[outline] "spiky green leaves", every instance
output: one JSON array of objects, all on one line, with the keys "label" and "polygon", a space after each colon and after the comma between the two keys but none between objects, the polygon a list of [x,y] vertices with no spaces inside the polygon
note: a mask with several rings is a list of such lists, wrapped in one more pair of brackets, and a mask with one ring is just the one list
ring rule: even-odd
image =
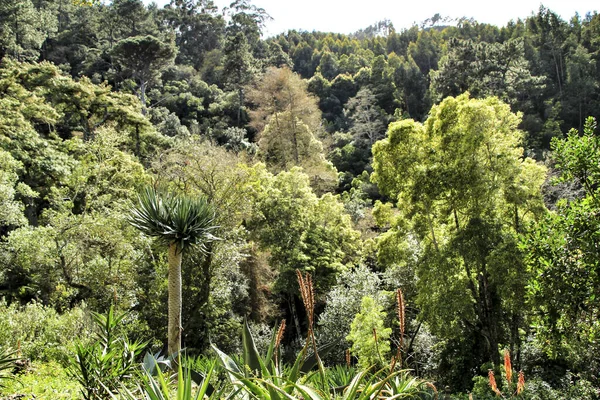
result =
[{"label": "spiky green leaves", "polygon": [[212,233],[218,228],[214,223],[215,219],[215,213],[213,207],[202,197],[197,197],[175,194],[164,189],[158,189],[150,186],[139,192],[137,204],[132,206],[127,221],[146,235],[158,238],[158,240],[166,245],[176,244],[179,252],[189,246],[196,246],[203,252],[207,243],[217,239]]}]

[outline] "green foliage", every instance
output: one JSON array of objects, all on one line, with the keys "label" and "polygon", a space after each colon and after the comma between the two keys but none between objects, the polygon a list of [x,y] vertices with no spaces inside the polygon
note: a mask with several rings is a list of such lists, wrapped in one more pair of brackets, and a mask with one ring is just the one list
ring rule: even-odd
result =
[{"label": "green foliage", "polygon": [[118,334],[119,325],[126,317],[127,313],[115,314],[112,306],[106,315],[91,313],[97,330],[95,340],[88,344],[79,342],[76,346],[75,357],[70,361],[69,375],[78,381],[81,386],[81,392],[84,399],[89,400],[111,398],[133,375],[136,369],[136,359],[141,353],[145,345],[139,342],[132,342]]},{"label": "green foliage", "polygon": [[164,42],[157,38],[151,35],[137,36],[124,39],[118,42],[115,46],[112,53],[115,60],[123,67],[124,71],[132,77],[139,85],[138,96],[142,104],[142,112],[146,114],[146,91],[149,85],[153,84],[158,79],[160,72],[172,63],[176,54],[176,48],[174,42]]},{"label": "green foliage", "polygon": [[[243,347],[242,362],[238,363],[232,358],[213,346],[223,367],[227,371],[230,382],[236,389],[231,393],[235,395],[238,391],[256,398],[274,400],[302,398],[316,400],[331,400],[336,399],[357,400],[370,399],[380,395],[392,398],[430,398],[430,391],[425,389],[426,383],[413,377],[406,371],[390,372],[388,368],[384,368],[374,373],[364,370],[358,372],[355,368],[338,366],[332,369],[321,370],[325,375],[323,380],[321,375],[308,373],[320,361],[313,355],[306,356],[307,345],[299,352],[292,366],[285,365],[278,360],[280,340],[275,330],[268,349],[264,357],[257,350],[247,324],[243,332]],[[318,349],[319,355],[324,355],[329,346]]]},{"label": "green foliage", "polygon": [[598,252],[596,247],[599,228],[597,215],[599,204],[597,198],[599,171],[597,161],[600,155],[598,138],[594,135],[595,121],[591,118],[586,121],[585,133],[581,136],[574,130],[569,133],[566,139],[553,141],[554,157],[561,181],[577,181],[584,187],[584,196],[570,201],[563,199],[559,201],[556,213],[550,214],[534,228],[522,243],[527,252],[527,264],[532,273],[528,288],[529,300],[535,309],[534,318],[537,335],[543,348],[554,358],[567,359],[577,370],[592,362],[585,356],[590,346],[594,346],[599,333],[597,324],[592,316],[598,311],[600,295],[595,284],[598,275],[597,264]]},{"label": "green foliage", "polygon": [[39,303],[30,303],[22,307],[15,303],[8,305],[4,300],[0,302],[0,343],[14,349],[19,348],[23,358],[37,361],[66,363],[74,348],[73,338],[80,338],[84,340],[91,333],[91,328],[87,314],[83,308],[77,307],[60,314],[50,307],[44,306]]},{"label": "green foliage", "polygon": [[544,181],[544,168],[525,158],[520,144],[521,134],[517,129],[519,118],[510,112],[509,107],[494,97],[478,101],[462,95],[456,98],[448,98],[433,108],[424,126],[409,119],[391,124],[387,138],[374,146],[374,171],[372,178],[383,192],[396,200],[400,214],[398,221],[379,243],[379,253],[389,263],[395,261],[389,257],[398,256],[397,263],[406,263],[411,237],[418,240],[417,284],[417,303],[434,334],[444,338],[465,338],[475,333],[484,346],[485,356],[498,362],[497,344],[517,341],[518,330],[507,327],[518,321],[524,310],[525,277],[516,235],[545,211],[539,187]]},{"label": "green foliage", "polygon": [[[214,389],[210,383],[215,366],[214,362],[211,363],[208,369],[203,376],[201,382],[195,382],[193,379],[193,371],[188,367],[183,368],[182,364],[187,364],[184,360],[179,359],[176,378],[170,377],[159,368],[156,360],[152,359],[156,366],[154,370],[156,373],[156,377],[146,369],[140,374],[141,382],[138,386],[138,389],[141,393],[142,399],[149,400],[186,400],[209,399],[220,399],[224,398],[222,392]],[[122,398],[130,400],[137,400],[141,398],[131,391],[123,388],[121,391]],[[176,389],[172,388],[174,381]]]},{"label": "green foliage", "polygon": [[179,252],[190,246],[198,246],[204,251],[208,242],[217,239],[211,234],[217,227],[213,225],[215,214],[212,208],[204,198],[194,198],[189,196],[177,195],[161,189],[155,189],[149,185],[138,195],[138,204],[132,208],[128,221],[132,225],[148,236],[157,237],[160,242],[166,245],[176,244]]},{"label": "green foliage", "polygon": [[42,46],[47,37],[57,30],[57,19],[55,14],[51,12],[47,4],[42,7],[30,0],[25,0],[16,2],[8,0],[2,0],[0,3],[0,16],[2,14],[0,42],[0,58],[8,56],[21,60],[33,61],[37,59]]},{"label": "green foliage", "polygon": [[31,366],[23,373],[18,375],[18,379],[10,380],[6,382],[6,387],[0,389],[0,395],[5,397],[18,396],[22,395],[26,399],[46,399],[69,400],[77,400],[81,399],[79,384],[68,376],[67,372],[63,366],[56,362],[41,363],[33,362]]},{"label": "green foliage", "polygon": [[387,360],[390,352],[390,344],[389,339],[393,330],[384,326],[385,313],[382,306],[369,296],[364,296],[361,301],[360,312],[356,314],[350,328],[350,332],[346,339],[352,343],[351,353],[358,358],[359,365],[363,368],[367,369],[374,365],[383,366]]},{"label": "green foliage", "polygon": [[295,166],[300,166],[310,175],[325,180],[333,180],[326,175],[336,175],[333,166],[326,161],[323,155],[322,145],[315,137],[309,127],[291,113],[287,112],[277,114],[272,116],[269,124],[267,124],[262,132],[258,145],[266,164],[274,171],[288,170]]},{"label": "green foliage", "polygon": [[359,241],[360,234],[353,229],[349,216],[345,213],[343,204],[334,196],[328,193],[319,198],[314,193],[309,186],[308,177],[297,167],[288,172],[282,172],[275,176],[263,171],[260,185],[256,187],[255,197],[256,213],[249,225],[262,247],[270,250],[271,265],[279,270],[280,274],[275,284],[275,290],[287,294],[297,293],[295,282],[295,273],[296,269],[313,273],[317,294],[324,293],[335,281],[336,275],[358,259],[361,245]]},{"label": "green foliage", "polygon": [[355,317],[361,310],[361,302],[364,297],[376,298],[378,303],[382,302],[384,293],[381,292],[382,283],[379,275],[371,271],[363,264],[353,269],[343,272],[338,276],[336,285],[328,292],[323,313],[319,316],[317,333],[320,340],[327,342],[334,342],[338,343],[334,352],[332,352],[335,362],[344,362],[344,351],[350,347],[347,337],[350,333],[350,327]]},{"label": "green foliage", "polygon": [[17,358],[15,358],[16,352],[5,348],[0,348],[0,389],[4,387],[3,382],[10,379],[15,379],[11,375],[12,371],[14,367],[14,364]]},{"label": "green foliage", "polygon": [[18,176],[17,172],[24,166],[12,157],[8,152],[0,149],[0,226],[18,226],[26,224],[26,219],[23,213],[24,209],[24,204],[16,199],[17,193],[25,197],[28,196],[34,197],[37,195],[24,183],[18,184]]}]

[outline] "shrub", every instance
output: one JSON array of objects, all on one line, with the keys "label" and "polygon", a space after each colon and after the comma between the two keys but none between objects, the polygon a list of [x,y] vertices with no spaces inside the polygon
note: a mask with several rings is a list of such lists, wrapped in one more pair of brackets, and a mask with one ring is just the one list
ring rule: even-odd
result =
[{"label": "shrub", "polygon": [[91,343],[87,344],[79,342],[76,346],[76,355],[71,361],[71,365],[68,373],[82,385],[82,394],[85,400],[106,399],[111,398],[135,372],[137,367],[136,358],[141,352],[145,345],[138,342],[130,342],[118,332],[118,327],[127,314],[115,315],[112,306],[106,315],[91,313],[98,330],[95,340]]},{"label": "shrub", "polygon": [[362,300],[360,313],[355,318],[351,325],[351,329],[347,339],[352,342],[351,352],[358,357],[359,365],[364,368],[368,368],[375,364],[381,366],[387,361],[390,350],[390,343],[389,339],[392,332],[391,328],[385,328],[383,321],[386,315],[382,310],[382,306],[376,303],[373,298],[366,296]]},{"label": "shrub", "polygon": [[53,309],[36,302],[33,302],[21,307],[15,303],[8,305],[5,300],[0,299],[0,344],[15,349],[20,349],[22,357],[42,361],[57,361],[63,364],[67,362],[70,353],[74,351],[73,337],[88,338],[91,330],[91,324],[85,306],[74,308],[67,312],[60,314]]}]

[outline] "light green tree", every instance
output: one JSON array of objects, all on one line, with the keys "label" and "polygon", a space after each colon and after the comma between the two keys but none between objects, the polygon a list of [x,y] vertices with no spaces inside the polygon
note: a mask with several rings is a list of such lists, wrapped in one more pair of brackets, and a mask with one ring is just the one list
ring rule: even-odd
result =
[{"label": "light green tree", "polygon": [[281,294],[284,300],[289,303],[298,333],[300,336],[300,325],[295,307],[294,297],[298,294],[294,278],[297,270],[310,273],[314,276],[316,297],[320,298],[335,282],[338,274],[358,262],[362,245],[359,232],[353,229],[350,217],[345,213],[344,206],[337,197],[329,193],[319,197],[314,192],[309,184],[309,177],[298,168],[281,172],[274,176],[258,166],[252,169],[255,176],[251,181],[253,186],[252,200],[256,210],[246,224],[251,233],[251,237],[258,243],[261,250],[268,252],[271,267],[279,272],[273,288],[275,293]]},{"label": "light green tree", "polygon": [[[517,128],[521,118],[511,112],[509,106],[494,98],[475,100],[465,94],[456,98],[448,97],[438,106],[433,107],[425,124],[404,120],[390,125],[387,138],[375,144],[372,178],[383,192],[397,200],[400,216],[392,231],[405,240],[415,236],[420,246],[417,270],[418,282],[417,302],[422,311],[422,316],[430,325],[433,333],[445,338],[459,338],[467,333],[476,335],[487,358],[499,363],[497,348],[500,343],[519,344],[518,332],[524,306],[525,280],[521,254],[518,249],[516,235],[524,230],[528,221],[535,220],[545,209],[539,189],[545,178],[545,169],[530,159],[523,157],[523,150],[520,146],[522,135]],[[388,236],[379,246],[397,243]],[[394,252],[381,248],[388,256]]]},{"label": "light green tree", "polygon": [[390,337],[392,332],[391,328],[385,327],[384,322],[386,315],[383,311],[383,307],[379,304],[371,297],[367,296],[362,298],[360,310],[352,322],[350,329],[350,334],[345,338],[352,343],[351,351],[358,359],[359,365],[363,368],[367,369],[374,365],[381,367],[386,363],[390,352]]}]

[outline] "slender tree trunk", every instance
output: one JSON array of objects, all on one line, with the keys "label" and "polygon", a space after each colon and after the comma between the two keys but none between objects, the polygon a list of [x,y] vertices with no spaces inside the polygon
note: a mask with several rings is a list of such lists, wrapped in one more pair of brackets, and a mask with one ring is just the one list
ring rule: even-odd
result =
[{"label": "slender tree trunk", "polygon": [[181,337],[182,325],[181,321],[182,307],[182,276],[181,272],[182,256],[182,252],[178,250],[176,243],[171,243],[168,249],[168,354],[171,355],[181,350]]},{"label": "slender tree trunk", "polygon": [[242,89],[241,85],[238,90],[238,100],[237,121],[237,127],[241,127],[241,122],[242,110],[244,99],[243,87]]},{"label": "slender tree trunk", "polygon": [[146,93],[146,89],[147,83],[145,80],[141,80],[139,92],[140,94],[140,100],[142,104],[142,113],[145,117],[147,114],[147,108]]},{"label": "slender tree trunk", "polygon": [[297,309],[295,303],[295,299],[293,295],[289,295],[288,300],[290,305],[292,316],[297,333],[299,339],[300,338],[302,337],[302,333],[299,319]]}]

